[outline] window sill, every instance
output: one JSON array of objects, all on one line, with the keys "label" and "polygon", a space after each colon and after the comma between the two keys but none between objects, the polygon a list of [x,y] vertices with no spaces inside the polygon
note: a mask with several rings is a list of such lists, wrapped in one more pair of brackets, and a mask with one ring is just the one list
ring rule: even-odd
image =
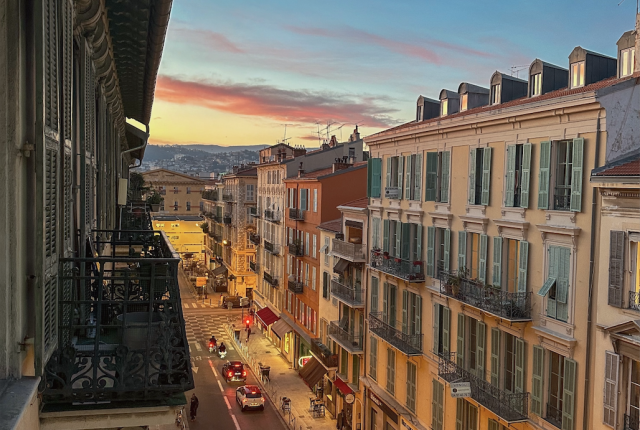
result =
[{"label": "window sill", "polygon": [[574,226],[576,221],[576,212],[560,210],[545,210],[545,217],[547,221],[547,224],[554,225],[559,225]]},{"label": "window sill", "polygon": [[503,219],[518,221],[524,220],[526,218],[526,214],[527,208],[517,207],[504,207],[504,205],[501,209],[501,215]]},{"label": "window sill", "polygon": [[467,203],[465,207],[465,211],[469,216],[482,217],[486,216],[486,206],[484,205],[475,205]]}]

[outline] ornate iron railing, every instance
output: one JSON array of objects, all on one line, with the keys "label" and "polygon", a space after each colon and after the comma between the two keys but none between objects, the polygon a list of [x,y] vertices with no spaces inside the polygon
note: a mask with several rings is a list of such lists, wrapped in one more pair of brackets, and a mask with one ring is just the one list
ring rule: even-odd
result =
[{"label": "ornate iron railing", "polygon": [[265,239],[264,242],[264,249],[268,252],[274,255],[279,255],[280,251],[280,246],[273,243]]},{"label": "ornate iron railing", "polygon": [[640,430],[640,419],[637,417],[633,417],[629,415],[625,414],[624,415],[624,430]]},{"label": "ornate iron railing", "polygon": [[273,276],[267,272],[266,273],[265,271],[263,276],[265,281],[271,285],[275,287],[278,287],[279,285],[279,281],[277,277]]},{"label": "ornate iron railing", "polygon": [[510,423],[514,422],[525,421],[528,419],[528,413],[529,393],[520,393],[512,394],[505,391],[480,378],[456,364],[456,352],[451,353],[441,354],[438,356],[439,362],[438,375],[448,382],[469,382],[471,389],[471,397],[484,407],[490,410],[501,418]]},{"label": "ornate iron railing", "polygon": [[288,280],[288,289],[294,293],[299,294],[303,293],[304,286],[303,282],[292,277],[291,276]]},{"label": "ornate iron railing", "polygon": [[315,357],[319,360],[328,368],[338,368],[338,355],[333,353],[327,346],[323,344],[320,338],[311,338],[311,351]]},{"label": "ornate iron railing", "polygon": [[194,385],[178,283],[178,264],[180,259],[171,246],[164,232],[150,231],[102,231],[93,231],[94,252],[101,256],[86,258],[65,258],[60,260],[58,301],[51,304],[56,306],[59,326],[58,348],[46,364],[41,397],[45,403],[84,403],[123,402],[150,400],[160,401],[192,389]]},{"label": "ornate iron railing", "polygon": [[361,262],[366,261],[365,251],[365,247],[361,244],[356,244],[348,242],[338,239],[332,239],[332,250],[333,254],[338,256],[346,260],[353,262]]},{"label": "ornate iron railing", "polygon": [[220,224],[223,222],[222,219],[223,218],[222,215],[214,214],[212,216],[213,221]]},{"label": "ornate iron railing", "polygon": [[633,310],[640,311],[640,293],[631,291],[629,293],[629,301],[628,308]]},{"label": "ornate iron railing", "polygon": [[300,209],[289,208],[289,219],[294,220],[300,221],[304,220],[304,211]]},{"label": "ornate iron railing", "polygon": [[232,223],[232,219],[231,215],[224,215],[223,219],[223,223],[228,225]]},{"label": "ornate iron railing", "polygon": [[256,233],[250,233],[249,239],[251,243],[252,243],[257,246],[260,245],[260,235]]},{"label": "ornate iron railing", "polygon": [[218,201],[218,194],[217,190],[204,190],[201,195],[202,199],[212,201]]},{"label": "ornate iron railing", "polygon": [[506,292],[493,287],[485,286],[478,281],[466,278],[449,272],[441,271],[439,275],[440,279],[440,290],[441,294],[451,297],[459,301],[499,317],[513,321],[529,321],[532,319],[531,314],[531,292],[517,293]]},{"label": "ornate iron railing", "polygon": [[363,351],[363,334],[351,334],[339,327],[339,321],[332,321],[328,328],[328,333],[331,338],[335,341],[339,343],[342,347],[346,349],[351,353],[357,353]]},{"label": "ornate iron railing", "polygon": [[303,245],[300,243],[291,243],[288,245],[289,253],[290,254],[294,256],[303,256],[304,254]]},{"label": "ornate iron railing", "polygon": [[233,195],[231,194],[223,194],[222,196],[222,200],[225,202],[233,202]]},{"label": "ornate iron railing", "polygon": [[412,335],[401,332],[403,331],[395,329],[395,320],[392,325],[391,325],[383,321],[382,312],[371,312],[369,315],[369,329],[379,337],[406,355],[411,356],[422,355],[423,334],[416,334]]},{"label": "ornate iron railing", "polygon": [[150,213],[151,209],[150,205],[145,202],[138,203],[130,203],[122,209],[121,228],[123,230],[153,230]]},{"label": "ornate iron railing", "polygon": [[571,194],[571,187],[560,186],[562,187],[555,187],[554,198],[554,210],[570,210]]},{"label": "ornate iron railing", "polygon": [[264,213],[265,219],[266,219],[272,222],[278,223],[281,221],[282,215],[281,211],[277,210],[265,210]]},{"label": "ornate iron railing", "polygon": [[546,404],[546,414],[544,419],[548,422],[559,428],[562,428],[562,417],[563,415],[561,410],[550,404]]},{"label": "ornate iron railing", "polygon": [[344,303],[351,307],[364,307],[364,299],[365,295],[362,289],[349,286],[344,284],[338,280],[332,278],[331,283],[331,294]]},{"label": "ornate iron railing", "polygon": [[377,250],[372,250],[370,254],[370,266],[375,269],[382,271],[390,275],[409,282],[424,282],[425,278],[423,268],[423,261],[414,261],[404,260],[386,255],[382,252]]},{"label": "ornate iron railing", "polygon": [[258,217],[258,219],[261,215],[261,212],[257,207],[253,206],[249,208],[249,214],[254,217]]},{"label": "ornate iron railing", "polygon": [[254,261],[250,261],[249,264],[250,270],[257,274],[259,271],[259,265],[258,263]]}]

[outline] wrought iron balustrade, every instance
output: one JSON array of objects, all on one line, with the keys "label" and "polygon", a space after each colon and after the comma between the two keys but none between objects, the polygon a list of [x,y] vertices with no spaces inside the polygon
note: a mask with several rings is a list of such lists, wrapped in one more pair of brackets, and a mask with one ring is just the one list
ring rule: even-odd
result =
[{"label": "wrought iron balustrade", "polygon": [[233,195],[231,194],[223,194],[222,196],[222,200],[225,202],[233,202]]},{"label": "wrought iron balustrade", "polygon": [[202,199],[212,201],[218,201],[218,192],[214,190],[204,190],[201,195]]},{"label": "wrought iron balustrade", "polygon": [[257,274],[259,271],[259,265],[258,263],[254,261],[250,261],[249,264],[250,270]]},{"label": "wrought iron balustrade", "polygon": [[254,217],[260,217],[261,212],[257,207],[253,206],[249,208],[249,214]]},{"label": "wrought iron balustrade", "polygon": [[281,221],[282,215],[281,211],[277,210],[265,210],[264,213],[265,219],[266,219],[272,222],[278,223]]},{"label": "wrought iron balustrade", "polygon": [[304,285],[302,281],[294,278],[295,277],[290,277],[288,280],[288,289],[294,293],[299,294],[303,293]]},{"label": "wrought iron balustrade", "polygon": [[571,194],[571,186],[561,186],[559,187],[555,187],[554,198],[554,210],[564,210],[566,211],[570,210]]},{"label": "wrought iron balustrade", "polygon": [[300,209],[289,208],[289,219],[294,220],[300,221],[304,220],[304,211]]},{"label": "wrought iron balustrade", "polygon": [[422,352],[423,334],[407,334],[395,328],[395,321],[390,324],[384,321],[382,312],[371,312],[369,315],[369,329],[379,337],[406,355],[410,356],[421,355]]},{"label": "wrought iron balustrade", "polygon": [[629,291],[629,301],[628,308],[636,311],[640,311],[640,292]]},{"label": "wrought iron balustrade", "polygon": [[481,282],[461,276],[455,274],[450,272],[440,271],[440,290],[441,294],[451,297],[459,301],[499,317],[513,321],[531,321],[531,292],[520,292],[514,293],[483,285]]},{"label": "wrought iron balustrade", "polygon": [[223,222],[222,219],[223,218],[222,215],[217,214],[213,214],[212,217],[213,221],[220,224]]},{"label": "wrought iron balustrade", "polygon": [[228,225],[232,223],[232,218],[230,214],[228,215],[224,215],[223,219],[223,223]]},{"label": "wrought iron balustrade", "polygon": [[637,417],[633,417],[627,414],[624,414],[624,425],[623,430],[640,430],[640,418],[636,416]]},{"label": "wrought iron balustrade", "polygon": [[280,246],[273,243],[265,239],[264,242],[264,249],[268,252],[274,255],[279,255],[280,251]]},{"label": "wrought iron balustrade", "polygon": [[339,326],[339,321],[332,321],[328,328],[328,333],[331,338],[335,341],[339,343],[342,347],[346,349],[351,353],[358,353],[363,351],[363,334],[351,334]]},{"label": "wrought iron balustrade", "polygon": [[528,415],[529,393],[509,393],[492,384],[457,365],[456,360],[456,352],[438,355],[439,360],[438,375],[448,382],[469,382],[471,389],[471,398],[509,423],[528,420]]},{"label": "wrought iron balustrade", "polygon": [[275,287],[278,287],[279,285],[279,281],[277,277],[273,276],[267,272],[265,270],[263,277],[266,282]]},{"label": "wrought iron balustrade", "polygon": [[362,262],[366,261],[365,252],[365,247],[361,244],[356,244],[348,242],[338,239],[332,239],[332,253],[346,260],[353,262]]},{"label": "wrought iron balustrade", "polygon": [[159,401],[192,389],[194,385],[178,283],[178,265],[181,259],[171,246],[164,232],[152,231],[112,231],[93,231],[92,257],[60,259],[57,297],[51,298],[50,305],[55,307],[58,317],[57,349],[46,364],[42,385],[42,398],[44,403],[102,403],[152,400]]},{"label": "wrought iron balustrade", "polygon": [[150,205],[145,202],[130,202],[122,209],[121,228],[123,230],[153,230],[152,223],[150,214],[152,210]]},{"label": "wrought iron balustrade", "polygon": [[303,245],[300,243],[291,243],[288,245],[289,253],[290,254],[294,256],[303,256],[304,254]]},{"label": "wrought iron balustrade", "polygon": [[249,239],[251,243],[252,243],[255,245],[260,245],[260,235],[256,233],[250,233]]},{"label": "wrought iron balustrade", "polygon": [[551,404],[546,404],[546,414],[544,419],[548,422],[559,428],[562,428],[562,411]]},{"label": "wrought iron balustrade", "polygon": [[338,368],[338,355],[333,353],[327,346],[323,344],[320,338],[311,338],[311,351],[315,357],[319,360],[328,368]]},{"label": "wrought iron balustrade", "polygon": [[384,254],[389,254],[378,250],[372,250],[370,254],[370,266],[375,269],[386,273],[397,278],[410,282],[424,282],[425,280],[424,270],[423,269],[424,265],[423,261],[412,261],[390,256]]},{"label": "wrought iron balustrade", "polygon": [[363,290],[359,286],[358,288],[347,285],[335,279],[331,279],[331,294],[344,303],[351,307],[364,307],[364,294]]}]

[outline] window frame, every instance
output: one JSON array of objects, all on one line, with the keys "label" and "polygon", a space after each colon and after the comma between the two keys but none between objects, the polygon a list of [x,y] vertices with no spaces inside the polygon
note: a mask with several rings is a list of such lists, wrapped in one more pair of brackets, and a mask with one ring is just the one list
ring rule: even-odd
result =
[{"label": "window frame", "polygon": [[501,103],[501,83],[498,83],[491,85],[491,105],[496,105]]},{"label": "window frame", "polygon": [[576,88],[580,88],[585,86],[585,78],[586,70],[585,72],[586,64],[585,60],[575,62],[570,65],[570,79],[569,84],[570,82],[571,89]]},{"label": "window frame", "polygon": [[541,95],[542,93],[542,72],[531,75],[532,89],[530,97],[535,97]]},{"label": "window frame", "polygon": [[[631,48],[622,49],[620,52],[620,60],[619,62],[620,66],[620,71],[619,78],[626,77],[632,75],[635,71],[635,47],[629,47]],[[625,67],[625,54],[627,54],[626,59],[628,67]]]}]

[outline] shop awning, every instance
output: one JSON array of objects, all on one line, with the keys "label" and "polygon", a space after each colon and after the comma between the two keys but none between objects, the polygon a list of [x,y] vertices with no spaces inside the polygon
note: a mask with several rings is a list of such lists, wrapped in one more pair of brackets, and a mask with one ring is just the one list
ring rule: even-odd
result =
[{"label": "shop awning", "polygon": [[273,333],[274,333],[281,339],[288,333],[292,331],[292,329],[284,320],[280,319],[273,324],[271,329]]},{"label": "shop awning", "polygon": [[334,382],[333,382],[336,387],[345,395],[352,393],[353,393],[353,390],[343,381],[338,377],[337,376]]},{"label": "shop awning", "polygon": [[307,363],[300,369],[299,374],[310,388],[314,387],[323,377],[327,371],[323,365],[314,357],[311,357]]},{"label": "shop awning", "polygon": [[227,267],[223,265],[221,265],[213,270],[212,272],[214,276],[226,275],[226,274],[228,271]]},{"label": "shop awning", "polygon": [[256,314],[265,326],[265,327],[270,325],[279,320],[280,318],[277,316],[275,314],[270,308],[266,307],[256,312]]},{"label": "shop awning", "polygon": [[336,264],[333,269],[335,273],[342,274],[347,268],[350,262],[341,258],[340,258],[338,262]]}]

